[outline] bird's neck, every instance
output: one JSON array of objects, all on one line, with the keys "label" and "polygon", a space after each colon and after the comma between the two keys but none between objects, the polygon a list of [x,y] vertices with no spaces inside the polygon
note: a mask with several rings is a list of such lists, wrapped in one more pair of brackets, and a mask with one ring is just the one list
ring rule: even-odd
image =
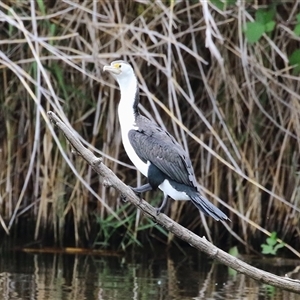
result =
[{"label": "bird's neck", "polygon": [[135,122],[136,118],[139,114],[138,106],[139,100],[139,93],[137,80],[135,76],[122,82],[119,82],[121,97],[120,102],[118,108],[118,113],[122,131],[123,130],[129,130],[130,127],[135,126]]}]

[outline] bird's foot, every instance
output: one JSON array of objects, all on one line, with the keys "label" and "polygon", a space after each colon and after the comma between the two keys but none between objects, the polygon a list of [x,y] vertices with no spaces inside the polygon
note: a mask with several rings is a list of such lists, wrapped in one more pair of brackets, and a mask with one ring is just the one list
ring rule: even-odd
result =
[{"label": "bird's foot", "polygon": [[151,185],[148,183],[139,187],[132,187],[130,186],[131,189],[138,195],[140,195],[142,193],[146,193],[144,192],[151,191],[153,189]]},{"label": "bird's foot", "polygon": [[137,189],[139,188],[130,187],[134,192],[140,200],[141,203],[142,200],[142,193]]},{"label": "bird's foot", "polygon": [[157,217],[161,212],[162,214],[164,207],[165,209],[166,202],[167,204],[168,195],[165,195],[162,203],[160,206],[161,207],[156,208],[156,213]]},{"label": "bird's foot", "polygon": [[161,206],[156,208],[156,213],[157,217],[160,213],[163,213],[164,209],[165,203],[161,203],[163,204]]},{"label": "bird's foot", "polygon": [[142,198],[142,194],[139,189],[139,188],[130,187],[132,190],[137,196],[141,201]]}]

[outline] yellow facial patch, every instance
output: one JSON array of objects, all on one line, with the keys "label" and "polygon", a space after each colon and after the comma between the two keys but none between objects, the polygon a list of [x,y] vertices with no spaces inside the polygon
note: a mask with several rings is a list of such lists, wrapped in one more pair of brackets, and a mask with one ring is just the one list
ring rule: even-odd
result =
[{"label": "yellow facial patch", "polygon": [[114,63],[112,66],[115,68],[119,69],[120,67],[121,69],[121,64],[119,63]]}]

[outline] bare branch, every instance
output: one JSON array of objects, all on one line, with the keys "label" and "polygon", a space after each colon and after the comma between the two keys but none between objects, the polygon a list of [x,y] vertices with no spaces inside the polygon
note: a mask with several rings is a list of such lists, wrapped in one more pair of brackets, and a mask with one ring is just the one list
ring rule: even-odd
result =
[{"label": "bare branch", "polygon": [[300,282],[297,280],[293,280],[286,277],[281,277],[265,271],[256,268],[234,257],[213,245],[204,237],[200,237],[174,221],[164,214],[162,213],[158,215],[156,213],[156,209],[145,201],[138,198],[130,188],[126,185],[107,167],[103,164],[101,158],[97,158],[91,151],[84,147],[77,137],[76,133],[57,117],[53,112],[49,111],[48,115],[51,121],[63,132],[67,139],[78,154],[80,154],[94,170],[98,174],[103,177],[106,183],[119,191],[130,203],[134,205],[150,218],[160,225],[164,227],[176,236],[189,244],[193,247],[207,254],[212,258],[229,267],[257,281],[300,294]]}]

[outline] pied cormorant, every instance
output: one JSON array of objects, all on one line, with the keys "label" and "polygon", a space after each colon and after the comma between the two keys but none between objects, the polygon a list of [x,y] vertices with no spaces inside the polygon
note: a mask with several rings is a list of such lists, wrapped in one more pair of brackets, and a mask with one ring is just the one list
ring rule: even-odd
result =
[{"label": "pied cormorant", "polygon": [[163,201],[157,212],[159,213],[166,203],[169,196],[175,200],[190,200],[200,210],[205,214],[212,217],[216,220],[229,220],[229,218],[219,209],[201,195],[198,190],[193,168],[188,154],[174,138],[174,137],[157,125],[156,123],[141,115],[138,109],[139,99],[139,95],[138,82],[132,67],[125,61],[117,60],[119,61],[113,61],[110,65],[104,66],[103,70],[109,72],[119,84],[121,96],[120,102],[118,108],[118,114],[121,128],[122,140],[126,153],[132,162],[141,173],[148,178],[148,183],[136,188],[131,188],[138,194],[158,188],[163,191],[164,195]]}]

